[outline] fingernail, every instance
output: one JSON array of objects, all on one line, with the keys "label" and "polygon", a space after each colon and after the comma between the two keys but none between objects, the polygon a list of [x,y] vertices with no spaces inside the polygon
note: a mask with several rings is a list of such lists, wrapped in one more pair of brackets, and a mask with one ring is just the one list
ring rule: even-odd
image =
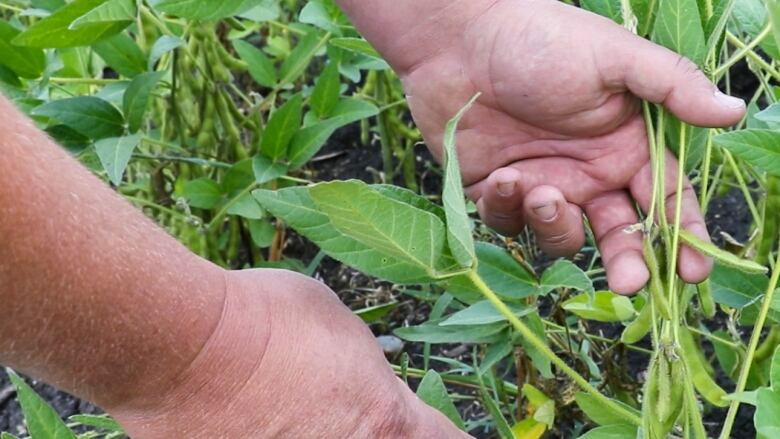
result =
[{"label": "fingernail", "polygon": [[556,218],[558,210],[556,202],[549,204],[534,208],[534,212],[536,216],[537,216],[544,221],[551,221]]},{"label": "fingernail", "polygon": [[742,99],[724,94],[720,90],[716,90],[714,95],[715,99],[721,106],[733,109],[738,109],[745,108],[746,104]]},{"label": "fingernail", "polygon": [[498,194],[504,197],[509,197],[514,195],[516,187],[516,182],[512,181],[513,182],[502,182],[498,183],[497,188]]}]

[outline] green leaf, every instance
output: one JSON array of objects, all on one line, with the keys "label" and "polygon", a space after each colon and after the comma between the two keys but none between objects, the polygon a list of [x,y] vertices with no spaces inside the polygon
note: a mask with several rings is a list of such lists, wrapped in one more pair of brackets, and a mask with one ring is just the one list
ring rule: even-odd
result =
[{"label": "green leaf", "polygon": [[193,20],[210,21],[232,16],[248,10],[256,4],[258,0],[162,0],[155,8],[169,14]]},{"label": "green leaf", "polygon": [[286,156],[289,144],[292,139],[301,126],[302,114],[302,96],[297,94],[273,113],[270,118],[263,136],[261,144],[261,152],[268,157],[276,161],[281,159]]},{"label": "green leaf", "polygon": [[99,415],[88,415],[83,414],[79,415],[74,415],[69,418],[69,421],[77,423],[82,425],[96,428],[112,432],[124,433],[124,431],[120,425],[113,419],[105,415],[97,416]]},{"label": "green leaf", "polygon": [[310,194],[315,203],[329,218],[334,227],[343,234],[352,238],[378,251],[383,255],[397,259],[426,272],[434,279],[449,271],[451,266],[444,256],[446,250],[444,225],[440,219],[431,213],[382,195],[360,181],[347,181],[322,184],[311,187]]},{"label": "green leaf", "polygon": [[330,45],[371,58],[378,61],[384,61],[380,54],[365,40],[361,38],[334,38],[330,40]]},{"label": "green leaf", "polygon": [[374,105],[364,100],[357,98],[347,98],[339,101],[335,106],[331,113],[331,120],[337,121],[342,126],[378,115],[380,110]]},{"label": "green leaf", "polygon": [[770,106],[764,110],[756,114],[755,113],[755,118],[766,123],[776,124],[780,124],[780,103],[777,103]]},{"label": "green leaf", "polygon": [[394,310],[399,304],[398,302],[391,302],[389,303],[383,304],[369,307],[354,311],[355,315],[359,317],[366,323],[373,323],[377,322],[390,312]]},{"label": "green leaf", "polygon": [[763,435],[768,438],[775,438],[780,437],[780,418],[777,413],[780,413],[780,393],[778,393],[766,388],[758,389],[757,407],[754,416],[754,423],[758,434]]},{"label": "green leaf", "polygon": [[147,60],[145,55],[136,42],[126,34],[121,33],[96,43],[93,47],[96,53],[113,69],[119,74],[129,78],[132,78],[146,71],[147,65]]},{"label": "green leaf", "polygon": [[249,228],[253,243],[260,248],[267,248],[271,246],[276,232],[276,227],[267,221],[249,221]]},{"label": "green leaf", "polygon": [[[493,291],[503,298],[516,300],[529,297],[538,293],[538,282],[530,272],[516,261],[506,250],[497,246],[482,242],[476,242],[475,247],[477,259],[477,270],[479,275]],[[467,303],[473,303],[483,298],[469,277],[464,275],[452,278],[447,283],[447,291]]]},{"label": "green leaf", "polygon": [[685,56],[698,65],[702,65],[707,54],[703,28],[696,0],[661,0],[657,14],[653,32],[653,41]]},{"label": "green leaf", "polygon": [[714,142],[718,145],[728,150],[743,160],[764,171],[776,176],[780,176],[780,131],[761,129],[750,129],[725,133],[714,137]]},{"label": "green leaf", "polygon": [[[543,377],[551,380],[554,376],[551,367],[551,360],[544,354],[540,351],[524,337],[520,337],[519,334],[515,334],[515,342],[521,344],[526,353],[531,359],[533,364]],[[543,321],[537,310],[521,319],[533,332],[540,340],[549,345]]]},{"label": "green leaf", "polygon": [[[583,392],[578,392],[575,396],[576,403],[589,419],[601,426],[625,424],[625,419],[621,416],[617,415],[612,409],[605,407],[602,403],[589,393]],[[640,413],[635,409],[619,401],[612,399],[613,403],[621,406],[639,417]]]},{"label": "green leaf", "polygon": [[253,170],[255,177],[256,184],[263,184],[274,180],[286,174],[287,170],[287,166],[283,164],[274,162],[262,155],[257,154],[253,160]]},{"label": "green leaf", "polygon": [[443,139],[445,168],[443,200],[447,222],[447,239],[451,252],[460,265],[465,268],[471,267],[475,264],[476,258],[471,223],[467,213],[460,168],[456,146],[456,136],[458,125],[467,112],[480,96],[476,95],[446,125]]},{"label": "green leaf", "polygon": [[101,163],[106,171],[111,182],[117,187],[121,184],[125,170],[134,151],[141,139],[141,135],[133,135],[117,138],[109,138],[100,140],[95,143],[95,148]]},{"label": "green leaf", "polygon": [[[741,310],[740,322],[744,324],[752,324],[758,313],[761,299],[764,295],[768,286],[769,279],[765,276],[760,274],[749,274],[717,263],[710,277],[714,299],[717,303]],[[776,293],[767,318],[776,323],[780,323],[780,294]]]},{"label": "green leaf", "polygon": [[567,260],[561,259],[546,270],[543,274],[540,283],[541,294],[546,294],[558,288],[572,288],[579,291],[583,291],[593,293],[594,291],[592,282],[584,272],[573,263]]},{"label": "green leaf", "polygon": [[712,257],[722,265],[734,268],[747,273],[763,274],[767,272],[768,268],[753,261],[743,259],[733,254],[721,249],[709,242],[705,242],[689,232],[685,230],[681,229],[679,235],[683,243],[705,255]]},{"label": "green leaf", "polygon": [[[489,301],[485,300],[472,305],[465,309],[457,312],[450,316],[444,321],[439,324],[443,326],[462,325],[480,325],[489,324],[506,321],[506,319]],[[510,304],[509,307],[517,317],[522,317],[527,315],[536,310],[532,307]]]},{"label": "green leaf", "polygon": [[498,341],[506,338],[506,334],[502,332],[508,325],[501,323],[486,325],[454,326],[440,326],[437,321],[430,321],[421,325],[396,329],[393,333],[404,340],[415,342],[420,342],[437,344],[446,343],[489,343]]},{"label": "green leaf", "polygon": [[331,33],[339,36],[342,32],[338,22],[334,18],[328,10],[328,5],[324,4],[322,0],[311,0],[304,6],[299,15],[299,22],[313,25]]},{"label": "green leaf", "polygon": [[610,19],[619,24],[623,23],[622,9],[620,0],[582,0],[580,4],[583,9],[596,13]]},{"label": "green leaf", "polygon": [[488,411],[488,412],[493,420],[500,437],[514,439],[515,436],[509,424],[496,401],[495,401],[485,385],[484,381],[481,376],[477,376],[479,382],[481,399]]},{"label": "green leaf", "polygon": [[290,169],[296,170],[302,167],[318,153],[333,134],[341,125],[338,120],[330,119],[304,128],[297,131],[293,137],[289,146],[288,156]]},{"label": "green leaf", "polygon": [[533,419],[538,422],[544,424],[549,428],[553,428],[555,417],[555,401],[549,397],[532,385],[527,383],[522,386],[522,393],[527,399],[530,404],[534,409]]},{"label": "green leaf", "polygon": [[36,116],[44,116],[62,123],[93,139],[99,139],[122,136],[124,130],[124,123],[122,115],[116,108],[106,101],[95,97],[82,96],[49,102],[34,109],[31,113]]},{"label": "green leaf", "polygon": [[658,6],[658,0],[629,0],[631,8],[637,18],[637,32],[640,36],[644,37],[650,34]]},{"label": "green leaf", "polygon": [[509,339],[506,339],[490,345],[487,349],[477,372],[480,376],[486,374],[492,367],[511,354],[515,348]]},{"label": "green leaf", "polygon": [[136,18],[136,8],[135,1],[131,0],[109,0],[72,22],[69,28],[73,30],[90,23],[133,22]]},{"label": "green leaf", "polygon": [[317,154],[337,129],[352,123],[378,114],[379,110],[376,106],[361,99],[351,98],[339,101],[332,110],[330,118],[302,129],[295,133],[289,147],[288,156],[290,169],[295,170],[301,168],[313,157]]},{"label": "green leaf", "polygon": [[104,3],[107,0],[77,0],[68,4],[42,20],[37,22],[13,40],[13,44],[41,48],[62,48],[86,46],[119,33],[133,22],[130,21],[110,22],[95,22],[82,24],[76,29],[70,29],[71,24],[78,19]]},{"label": "green leaf", "polygon": [[770,381],[772,388],[776,391],[780,391],[780,346],[776,348],[771,361],[770,376]]},{"label": "green leaf", "polygon": [[7,369],[8,376],[16,389],[18,401],[24,414],[29,434],[32,438],[59,439],[76,439],[75,435],[66,425],[56,412],[21,378],[16,373],[9,369]]},{"label": "green leaf", "polygon": [[440,375],[435,370],[429,370],[422,379],[416,393],[421,400],[430,406],[438,410],[450,419],[461,430],[465,429],[465,424],[449,395]]},{"label": "green leaf", "polygon": [[712,53],[724,39],[724,31],[734,9],[737,0],[713,0],[713,4],[712,8],[713,12],[712,16],[707,21],[705,26],[705,35],[707,39],[706,53]]},{"label": "green leaf", "polygon": [[39,49],[22,47],[17,46],[11,43],[14,38],[22,32],[5,21],[0,21],[0,63],[21,77],[31,79],[40,77],[46,66],[46,59],[43,51]]},{"label": "green leaf", "polygon": [[320,47],[319,42],[319,37],[317,32],[310,32],[304,37],[284,61],[280,69],[280,76],[281,78],[280,85],[284,86],[297,80],[304,72]]},{"label": "green leaf", "polygon": [[629,298],[609,291],[600,291],[595,293],[595,298],[589,294],[583,294],[577,295],[565,301],[562,307],[566,310],[584,319],[602,322],[620,322],[629,320],[635,316],[636,312]]},{"label": "green leaf", "polygon": [[139,75],[135,77],[128,87],[123,97],[123,109],[128,122],[128,128],[130,132],[136,132],[141,128],[151,96],[158,83],[166,73],[164,72],[147,72]]},{"label": "green leaf", "polygon": [[774,39],[777,47],[780,48],[780,0],[765,0],[770,20],[772,27]]},{"label": "green leaf", "polygon": [[163,35],[154,43],[151,49],[147,65],[147,70],[153,70],[158,62],[165,54],[174,50],[184,45],[184,42],[181,38],[174,36]]},{"label": "green leaf", "polygon": [[192,207],[204,209],[214,209],[222,200],[223,194],[219,185],[214,181],[208,178],[201,178],[199,179],[191,180],[184,183],[183,188],[183,195]]},{"label": "green leaf", "polygon": [[637,437],[637,427],[632,425],[622,424],[616,424],[618,425],[613,425],[598,427],[587,432],[583,435],[578,438],[580,439],[631,439]]},{"label": "green leaf", "polygon": [[410,264],[403,260],[389,256],[366,244],[342,233],[334,227],[328,216],[319,209],[310,196],[310,188],[297,187],[274,191],[259,190],[252,193],[263,207],[285,222],[299,233],[312,241],[331,257],[370,275],[401,284],[416,284],[434,281],[426,267]]},{"label": "green leaf", "polygon": [[247,63],[250,75],[260,85],[271,88],[275,85],[278,80],[276,70],[271,60],[260,50],[250,43],[243,40],[234,40],[233,45],[240,59]]},{"label": "green leaf", "polygon": [[317,116],[321,118],[329,117],[339,100],[341,83],[340,84],[339,66],[337,62],[331,61],[319,77],[316,82],[310,101],[310,106]]},{"label": "green leaf", "polygon": [[234,215],[253,220],[258,220],[264,218],[265,213],[251,194],[244,194],[232,202],[232,205],[229,206],[226,212],[230,215]]}]

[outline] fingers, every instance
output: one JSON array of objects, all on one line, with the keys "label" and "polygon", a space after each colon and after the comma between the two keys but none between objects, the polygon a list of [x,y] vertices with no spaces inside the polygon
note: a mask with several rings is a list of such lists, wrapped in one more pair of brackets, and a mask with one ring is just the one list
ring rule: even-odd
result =
[{"label": "fingers", "polygon": [[404,382],[398,379],[397,383],[409,409],[410,419],[408,420],[407,427],[398,437],[427,439],[471,438],[471,436],[457,428],[445,415],[425,403],[411,391]]},{"label": "fingers", "polygon": [[695,125],[711,127],[727,126],[737,123],[745,114],[746,106],[743,100],[722,94],[717,88],[693,62],[667,49],[636,36],[626,33],[626,37],[615,41],[616,51],[605,56],[608,69],[602,69],[609,85],[627,88],[634,94],[649,101],[662,104],[683,121]]},{"label": "fingers", "polygon": [[[686,178],[683,186],[681,212],[681,226],[688,231],[706,242],[710,242],[710,237],[706,227],[705,221],[701,213],[696,195],[690,183]],[[687,246],[682,246],[679,253],[678,272],[681,278],[689,283],[700,283],[708,277],[713,267],[713,260],[706,256]],[[647,211],[651,203],[652,193],[652,169],[648,163],[630,182],[630,188],[632,195],[637,201],[642,209]],[[676,204],[677,160],[668,152],[666,158],[667,170],[664,190],[667,219],[671,224],[675,221]]]},{"label": "fingers", "polygon": [[553,186],[540,186],[529,191],[524,200],[523,207],[524,216],[528,224],[535,232],[539,246],[544,252],[553,257],[570,256],[579,251],[585,243],[585,237],[581,210],[578,206],[568,203],[561,192]]},{"label": "fingers", "polygon": [[648,282],[649,274],[642,253],[642,233],[628,233],[626,229],[640,221],[632,201],[624,190],[607,193],[596,198],[584,206],[588,217],[606,270],[608,282],[611,290],[620,294],[632,294],[641,289]]},{"label": "fingers", "polygon": [[545,253],[555,257],[572,255],[584,246],[585,238],[581,210],[575,205],[568,203],[561,191],[552,186],[544,185],[527,190],[530,182],[520,170],[513,168],[502,168],[490,175],[481,189],[481,197],[476,204],[484,222],[493,229],[506,236],[518,235],[526,224],[534,230],[540,247]]},{"label": "fingers", "polygon": [[493,172],[482,185],[480,197],[477,201],[477,207],[483,222],[504,236],[514,236],[520,233],[524,228],[522,202],[522,176],[521,172],[512,168],[502,168]]}]

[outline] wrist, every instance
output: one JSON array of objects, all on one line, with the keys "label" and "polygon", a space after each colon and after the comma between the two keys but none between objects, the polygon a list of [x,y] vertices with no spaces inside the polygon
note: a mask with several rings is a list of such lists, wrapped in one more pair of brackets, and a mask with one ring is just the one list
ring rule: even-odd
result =
[{"label": "wrist", "polygon": [[395,2],[389,2],[382,0],[338,0],[339,3],[365,38],[372,44],[396,71],[403,76],[417,65],[453,47],[463,33],[464,30],[501,0],[433,0],[422,2],[418,0],[403,0]]}]

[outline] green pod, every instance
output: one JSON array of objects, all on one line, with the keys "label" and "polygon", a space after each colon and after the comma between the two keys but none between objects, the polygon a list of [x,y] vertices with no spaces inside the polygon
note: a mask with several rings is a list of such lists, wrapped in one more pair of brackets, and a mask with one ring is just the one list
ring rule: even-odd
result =
[{"label": "green pod", "polygon": [[704,241],[684,229],[679,230],[679,237],[684,244],[696,250],[705,255],[712,257],[721,264],[741,271],[746,273],[755,274],[763,274],[768,271],[767,267],[750,260],[743,259],[731,253],[725,251],[719,248],[710,242]]},{"label": "green pod", "polygon": [[652,316],[652,305],[648,300],[640,311],[638,316],[625,328],[621,336],[621,341],[626,344],[631,344],[636,343],[645,337],[649,333],[652,328],[653,323]]},{"label": "green pod", "polygon": [[205,57],[208,67],[211,71],[213,78],[216,82],[228,83],[232,82],[233,78],[232,74],[228,68],[224,64],[218,55],[216,47],[218,45],[215,41],[207,44],[204,48]]},{"label": "green pod", "polygon": [[702,362],[702,358],[699,352],[699,347],[690,331],[687,327],[681,326],[679,330],[679,338],[682,356],[689,373],[690,378],[693,382],[696,389],[701,396],[710,403],[718,407],[724,407],[729,404],[724,399],[727,394],[713,379]]},{"label": "green pod", "polygon": [[650,278],[648,286],[650,296],[661,316],[667,320],[672,320],[672,315],[671,310],[663,288],[664,284],[661,278],[659,265],[650,239],[646,236],[644,240],[643,251],[644,257],[650,273]]},{"label": "green pod", "polygon": [[672,401],[672,389],[675,385],[671,380],[671,367],[670,362],[665,353],[663,348],[658,357],[657,378],[657,382],[658,394],[656,402],[656,414],[661,422],[666,426],[667,420],[671,417],[673,408]]},{"label": "green pod", "polygon": [[713,318],[716,313],[716,305],[713,297],[711,285],[709,278],[703,282],[697,285],[698,296],[699,298],[699,303],[703,313],[707,318]]},{"label": "green pod", "polygon": [[196,143],[197,148],[201,151],[208,151],[210,147],[214,145],[215,141],[214,135],[215,123],[215,119],[217,116],[215,113],[215,106],[213,96],[210,94],[206,96],[201,118],[202,122],[197,138]]},{"label": "green pod", "polygon": [[228,68],[234,71],[242,72],[246,72],[248,69],[248,64],[245,62],[235,57],[225,48],[223,44],[216,42],[215,44],[218,56],[224,65]]},{"label": "green pod", "polygon": [[645,384],[643,402],[643,428],[645,432],[645,437],[649,439],[666,439],[667,435],[670,431],[662,421],[658,412],[659,400],[660,368],[661,352],[656,352],[650,364],[647,374],[647,380]]}]

